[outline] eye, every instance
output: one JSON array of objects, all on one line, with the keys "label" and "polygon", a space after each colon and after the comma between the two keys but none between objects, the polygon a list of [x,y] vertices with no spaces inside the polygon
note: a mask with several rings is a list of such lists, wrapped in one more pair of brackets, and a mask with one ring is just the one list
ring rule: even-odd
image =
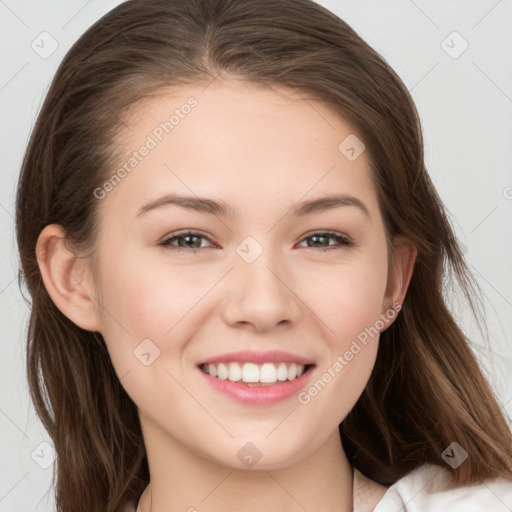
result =
[{"label": "eye", "polygon": [[[199,232],[187,230],[189,231],[172,233],[171,235],[158,244],[161,246],[179,250],[191,249],[194,253],[195,251],[209,247],[202,245],[202,240],[212,241],[207,237]],[[353,243],[347,236],[339,233],[327,231],[316,232],[302,239],[301,243],[308,240],[307,248],[318,248],[322,250],[341,249],[351,246]],[[329,240],[334,240],[336,244],[329,244]],[[215,244],[209,246],[214,248]],[[311,239],[312,243],[308,243]]]},{"label": "eye", "polygon": [[[198,232],[190,231],[180,233],[175,233],[158,244],[164,247],[169,247],[175,249],[189,249],[196,250],[205,248],[201,243],[201,239],[210,241],[210,239]],[[178,245],[174,244],[177,240]]]},{"label": "eye", "polygon": [[[312,244],[308,244],[307,248],[319,248],[323,250],[339,249],[340,248],[342,249],[353,245],[353,242],[345,235],[335,232],[328,231],[324,232],[316,232],[303,239],[301,243],[304,241],[313,240]],[[337,244],[329,244],[328,241],[331,240],[335,240]],[[323,245],[326,240],[327,242],[327,246]]]}]

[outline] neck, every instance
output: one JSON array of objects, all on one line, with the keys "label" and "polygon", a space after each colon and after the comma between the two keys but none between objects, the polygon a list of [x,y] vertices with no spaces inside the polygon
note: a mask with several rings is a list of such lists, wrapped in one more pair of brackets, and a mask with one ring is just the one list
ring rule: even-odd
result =
[{"label": "neck", "polygon": [[244,512],[289,512],[299,510],[321,510],[325,512],[353,512],[353,470],[347,459],[337,430],[315,451],[288,466],[277,469],[239,469],[219,464],[192,452],[182,445],[171,439],[153,425],[146,423],[141,417],[151,479],[140,500],[136,512],[197,512],[201,511],[220,512],[239,512],[242,503]]}]

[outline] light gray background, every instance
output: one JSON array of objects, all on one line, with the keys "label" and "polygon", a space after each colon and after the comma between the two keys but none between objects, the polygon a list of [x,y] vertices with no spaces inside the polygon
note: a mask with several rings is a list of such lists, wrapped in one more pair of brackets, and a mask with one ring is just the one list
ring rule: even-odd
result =
[{"label": "light gray background", "polygon": [[[452,215],[455,228],[468,260],[486,298],[492,354],[486,349],[475,327],[463,310],[453,306],[465,329],[474,338],[477,355],[492,376],[492,383],[508,415],[512,415],[512,272],[511,268],[512,236],[512,0],[407,0],[369,1],[325,0],[320,2],[344,19],[387,59],[411,91],[420,113],[425,136],[427,165],[440,194]],[[48,436],[36,418],[29,400],[25,375],[25,338],[28,310],[21,297],[16,278],[18,263],[14,234],[14,195],[21,159],[33,123],[52,76],[68,48],[98,18],[120,2],[111,0],[53,0],[44,2],[33,0],[0,0],[0,43],[3,50],[0,56],[0,138],[2,142],[0,180],[0,318],[2,341],[0,403],[0,512],[54,511],[53,492],[51,488],[52,452]]]}]

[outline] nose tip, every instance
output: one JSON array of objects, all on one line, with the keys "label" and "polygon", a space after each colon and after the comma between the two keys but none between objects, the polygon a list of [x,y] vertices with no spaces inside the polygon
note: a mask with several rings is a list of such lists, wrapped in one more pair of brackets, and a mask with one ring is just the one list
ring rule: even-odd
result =
[{"label": "nose tip", "polygon": [[[284,274],[274,259],[273,263],[277,270],[271,269],[272,259],[269,251],[263,251],[254,259],[254,255],[259,252],[258,246],[263,247],[254,238],[239,245],[244,256],[251,255],[252,262],[248,263],[247,259],[242,256],[240,263],[235,270],[232,278],[235,284],[231,289],[224,310],[225,321],[231,325],[250,326],[261,332],[279,326],[287,326],[297,322],[300,316],[300,309],[295,295],[280,273]],[[242,251],[247,248],[247,252]]]}]

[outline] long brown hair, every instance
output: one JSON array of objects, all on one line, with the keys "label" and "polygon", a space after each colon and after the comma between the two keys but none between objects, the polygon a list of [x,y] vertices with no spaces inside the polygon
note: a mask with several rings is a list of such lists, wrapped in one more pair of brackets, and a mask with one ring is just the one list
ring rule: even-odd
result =
[{"label": "long brown hair", "polygon": [[126,501],[138,499],[149,480],[148,465],[136,407],[124,390],[114,370],[101,334],[82,330],[61,313],[49,297],[39,271],[35,248],[39,233],[47,224],[56,223],[64,227],[68,242],[81,249],[93,251],[98,225],[98,202],[93,191],[112,175],[116,135],[122,131],[122,117],[130,106],[169,85],[204,84],[230,76],[258,84],[286,86],[339,112],[361,135],[368,150],[388,239],[401,235],[411,239],[418,251],[413,275],[401,312],[394,323],[382,334],[375,369],[359,401],[339,427],[344,448],[352,464],[374,481],[389,485],[414,468],[428,462],[448,468],[440,454],[455,440],[470,454],[467,460],[452,472],[457,484],[468,484],[499,476],[512,478],[512,435],[499,405],[472,352],[468,341],[447,307],[445,296],[447,278],[452,278],[477,317],[475,284],[459,249],[446,212],[425,169],[420,120],[408,90],[387,63],[340,18],[309,0],[130,0],[119,5],[88,29],[67,53],[51,84],[26,150],[17,191],[16,226],[21,265],[20,282],[26,283],[32,300],[27,346],[27,363],[30,392],[38,415],[52,438],[57,455],[56,496],[58,511],[121,511]]}]

